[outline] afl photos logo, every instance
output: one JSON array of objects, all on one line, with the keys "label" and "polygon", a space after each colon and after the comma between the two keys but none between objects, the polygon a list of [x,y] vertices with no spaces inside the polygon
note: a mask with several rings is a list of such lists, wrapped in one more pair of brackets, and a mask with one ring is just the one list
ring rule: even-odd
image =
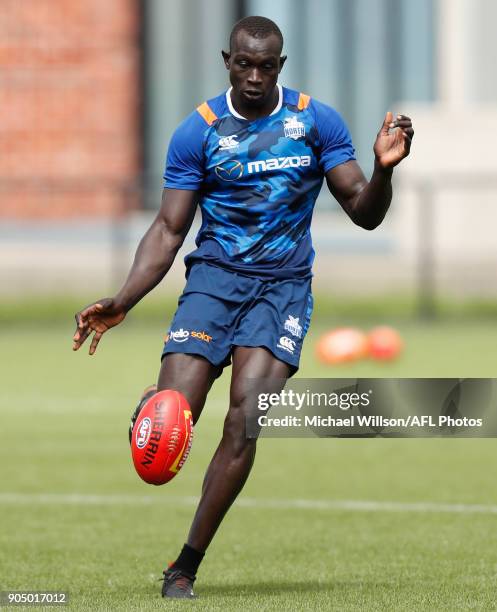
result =
[{"label": "afl photos logo", "polygon": [[242,163],[237,160],[229,160],[220,164],[215,167],[215,173],[217,177],[224,181],[234,181],[240,178],[243,174],[243,167]]}]

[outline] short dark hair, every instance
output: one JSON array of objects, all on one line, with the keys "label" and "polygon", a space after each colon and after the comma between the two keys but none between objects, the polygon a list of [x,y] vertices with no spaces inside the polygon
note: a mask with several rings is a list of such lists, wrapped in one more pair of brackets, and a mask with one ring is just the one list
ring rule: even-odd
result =
[{"label": "short dark hair", "polygon": [[235,24],[231,32],[229,42],[231,51],[235,40],[239,32],[243,31],[256,38],[265,38],[274,33],[280,41],[282,51],[283,45],[283,36],[281,31],[277,25],[271,20],[265,17],[259,16],[250,16],[242,19]]}]

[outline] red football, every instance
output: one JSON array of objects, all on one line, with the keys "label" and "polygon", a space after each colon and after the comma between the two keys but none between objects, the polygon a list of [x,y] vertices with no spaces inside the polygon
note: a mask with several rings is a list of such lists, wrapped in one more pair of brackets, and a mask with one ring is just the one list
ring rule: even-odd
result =
[{"label": "red football", "polygon": [[399,333],[393,328],[386,326],[380,326],[371,330],[368,336],[370,356],[378,360],[392,360],[398,357],[403,348],[403,342]]},{"label": "red football", "polygon": [[188,402],[182,394],[173,390],[163,390],[149,398],[138,415],[132,432],[131,449],[134,466],[138,474],[145,482],[156,485],[164,484],[173,478],[178,472],[186,460],[191,446],[193,433],[191,412]]}]

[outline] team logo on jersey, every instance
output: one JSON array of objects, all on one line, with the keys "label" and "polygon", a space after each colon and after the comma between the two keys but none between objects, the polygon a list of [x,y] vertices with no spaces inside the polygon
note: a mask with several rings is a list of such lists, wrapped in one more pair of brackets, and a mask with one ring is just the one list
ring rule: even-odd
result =
[{"label": "team logo on jersey", "polygon": [[226,136],[219,139],[219,146],[220,150],[227,151],[232,151],[238,148],[239,144],[236,139],[237,139],[237,135],[229,135],[231,136]]},{"label": "team logo on jersey", "polygon": [[302,334],[302,327],[299,323],[299,318],[289,315],[287,319],[284,324],[284,329],[289,332],[294,336],[301,338]]},{"label": "team logo on jersey", "polygon": [[288,352],[292,354],[294,353],[296,341],[295,341],[291,339],[286,336],[282,336],[279,340],[277,347],[283,349]]},{"label": "team logo on jersey", "polygon": [[304,123],[298,121],[297,116],[292,116],[285,119],[284,124],[284,133],[286,138],[290,138],[296,140],[305,136],[305,128]]},{"label": "team logo on jersey", "polygon": [[243,172],[243,167],[242,163],[237,160],[230,159],[220,164],[215,167],[215,173],[221,180],[228,181],[234,181],[238,179],[242,176]]}]

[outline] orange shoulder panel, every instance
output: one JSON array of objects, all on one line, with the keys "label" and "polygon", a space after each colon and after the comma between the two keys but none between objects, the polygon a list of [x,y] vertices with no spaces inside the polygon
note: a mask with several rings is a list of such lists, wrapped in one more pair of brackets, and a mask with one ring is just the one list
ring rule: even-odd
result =
[{"label": "orange shoulder panel", "polygon": [[299,110],[303,110],[307,108],[310,102],[310,96],[306,94],[300,92],[299,97],[298,104],[298,108]]},{"label": "orange shoulder panel", "polygon": [[205,102],[196,108],[198,112],[209,126],[213,124],[217,119],[217,117],[206,102]]}]

